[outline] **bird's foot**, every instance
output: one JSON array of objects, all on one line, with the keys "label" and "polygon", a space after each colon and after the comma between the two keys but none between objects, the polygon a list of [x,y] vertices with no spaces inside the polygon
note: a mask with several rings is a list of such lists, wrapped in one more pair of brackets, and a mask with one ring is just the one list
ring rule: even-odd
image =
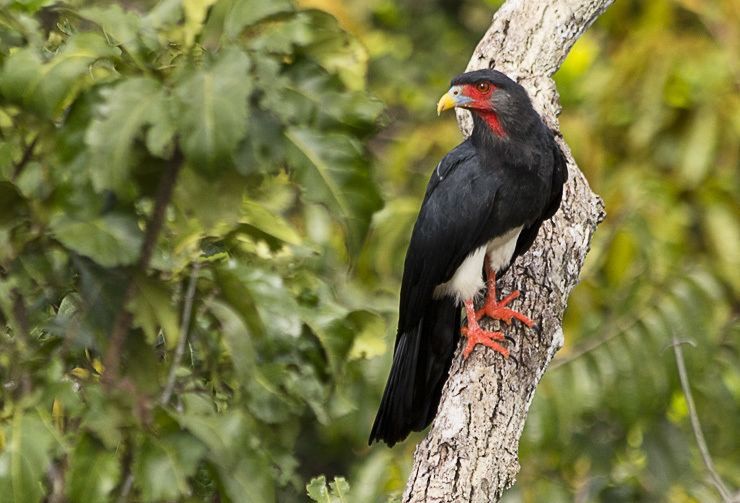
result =
[{"label": "bird's foot", "polygon": [[461,334],[467,339],[467,343],[463,351],[463,358],[466,359],[470,356],[476,345],[480,344],[490,348],[497,352],[501,353],[505,357],[509,357],[509,351],[496,341],[502,341],[506,338],[502,332],[494,332],[483,330],[475,321],[473,326],[462,327]]},{"label": "bird's foot", "polygon": [[481,309],[476,311],[475,315],[477,322],[485,316],[487,316],[492,319],[501,320],[509,326],[513,319],[517,319],[530,328],[534,325],[533,321],[524,315],[505,306],[520,296],[520,291],[516,290],[512,292],[501,301],[497,301],[496,296],[496,273],[491,267],[489,258],[487,258],[485,264],[485,268],[487,279],[487,292],[485,302]]},{"label": "bird's foot", "polygon": [[467,315],[467,327],[461,327],[461,335],[467,338],[467,343],[463,351],[463,358],[467,359],[472,352],[476,345],[480,344],[490,348],[500,353],[507,358],[510,352],[496,341],[502,341],[506,338],[502,332],[493,332],[482,329],[479,325],[474,308],[473,300],[469,299],[464,302]]},{"label": "bird's foot", "polygon": [[475,314],[477,321],[486,316],[492,319],[500,320],[509,325],[511,324],[513,319],[517,319],[528,327],[532,327],[535,323],[523,314],[510,308],[506,307],[510,302],[519,297],[520,293],[519,290],[514,291],[500,301],[496,301],[496,293],[495,288],[489,288],[484,304]]}]

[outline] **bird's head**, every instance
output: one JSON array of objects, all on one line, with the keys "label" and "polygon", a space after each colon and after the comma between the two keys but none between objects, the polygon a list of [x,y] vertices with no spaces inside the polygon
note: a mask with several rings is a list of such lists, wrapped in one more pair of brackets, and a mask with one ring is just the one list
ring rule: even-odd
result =
[{"label": "bird's head", "polygon": [[468,109],[485,122],[493,133],[500,137],[510,136],[506,126],[513,120],[518,120],[518,116],[527,115],[532,109],[531,103],[525,90],[518,84],[502,73],[494,70],[485,69],[463,73],[452,80],[450,89],[442,96],[437,105],[438,114],[446,110],[458,107]]}]

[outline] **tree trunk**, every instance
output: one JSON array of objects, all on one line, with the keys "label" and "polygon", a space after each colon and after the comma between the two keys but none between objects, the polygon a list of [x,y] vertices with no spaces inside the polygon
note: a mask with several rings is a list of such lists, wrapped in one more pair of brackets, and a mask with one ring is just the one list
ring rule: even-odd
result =
[{"label": "tree trunk", "polygon": [[[542,227],[531,250],[518,259],[499,283],[499,296],[518,288],[523,294],[512,306],[535,320],[537,329],[527,329],[515,321],[511,326],[499,327],[488,319],[487,329],[502,329],[517,342],[509,343],[510,357],[505,359],[493,351],[477,348],[466,362],[462,361],[459,347],[453,362],[436,417],[426,437],[416,448],[413,467],[403,497],[403,502],[477,502],[498,501],[506,489],[513,485],[519,469],[518,448],[527,413],[537,385],[554,355],[563,345],[562,318],[570,292],[577,282],[594,231],[605,215],[601,199],[593,193],[566,145],[561,140],[561,146],[568,159],[568,178],[560,211]],[[495,14],[491,26],[475,50],[467,69],[494,68],[503,72],[524,86],[547,124],[557,131],[558,97],[552,77],[577,39],[614,0],[509,0]],[[467,111],[460,111],[458,117],[463,133],[469,133],[472,124]]]}]

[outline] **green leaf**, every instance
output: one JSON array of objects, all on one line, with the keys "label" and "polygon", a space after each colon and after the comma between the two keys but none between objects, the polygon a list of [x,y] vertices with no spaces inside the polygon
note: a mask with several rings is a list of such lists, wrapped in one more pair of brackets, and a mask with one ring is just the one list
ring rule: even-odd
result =
[{"label": "green leaf", "polygon": [[348,354],[352,346],[355,333],[355,327],[347,317],[349,311],[341,305],[325,301],[316,306],[301,306],[300,313],[303,320],[320,341],[327,355],[330,370],[335,374],[339,373],[347,359]]},{"label": "green leaf", "polygon": [[166,27],[170,27],[177,24],[181,20],[183,7],[182,0],[159,0],[146,14],[142,20],[143,25],[145,30],[155,32],[161,30]]},{"label": "green leaf", "polygon": [[130,307],[133,314],[135,323],[143,329],[149,344],[154,344],[160,329],[163,331],[165,343],[168,349],[173,349],[176,345],[180,335],[179,331],[178,314],[174,308],[170,292],[163,284],[145,277],[136,277],[136,283],[137,293],[134,297]]},{"label": "green leaf", "polygon": [[[18,188],[10,182],[0,181],[0,225],[2,226],[14,224],[21,219],[26,210],[26,203],[25,199]],[[5,253],[0,253],[1,258]]]},{"label": "green leaf", "polygon": [[56,238],[68,248],[82,255],[89,257],[99,264],[105,267],[110,267],[133,264],[137,260],[143,239],[143,235],[134,218],[128,215],[116,214],[108,214],[91,220],[78,220],[71,217],[63,216],[58,217],[52,221],[51,228]]},{"label": "green leaf", "polygon": [[383,111],[383,104],[379,100],[370,98],[365,91],[348,91],[345,86],[339,84],[335,76],[325,72],[316,71],[309,75],[303,75],[284,89],[275,90],[268,95],[270,109],[275,110],[282,116],[287,118],[298,109],[308,105],[320,114],[320,118],[324,120],[328,119],[343,126],[370,129],[374,126],[378,116]]},{"label": "green leaf", "polygon": [[237,460],[230,448],[236,440],[241,442],[245,427],[245,419],[239,411],[216,414],[212,406],[207,410],[202,407],[197,410],[186,410],[184,414],[177,414],[175,418],[179,424],[190,432],[207,446],[208,450],[218,458],[225,457],[221,460],[227,464]]},{"label": "green leaf", "polygon": [[314,478],[306,485],[307,495],[314,501],[320,503],[331,503],[325,475],[322,475]]},{"label": "green leaf", "polygon": [[4,449],[0,454],[0,495],[8,501],[20,501],[32,503],[40,501],[46,492],[44,481],[46,477],[46,471],[52,458],[52,447],[55,442],[53,434],[36,414],[31,413],[27,414],[20,410],[16,410],[12,418],[3,431],[5,439]]},{"label": "green leaf", "polygon": [[333,482],[330,483],[330,490],[336,501],[341,503],[345,503],[348,501],[347,498],[350,488],[349,484],[344,477],[335,477]]},{"label": "green leaf", "polygon": [[42,62],[41,56],[31,48],[20,49],[7,58],[0,76],[0,93],[9,100],[26,106],[43,115],[50,117],[58,115],[74,98],[81,88],[80,84],[83,80],[89,84],[95,81],[95,75],[91,70],[91,65],[99,59],[112,57],[118,54],[118,49],[109,46],[104,37],[95,33],[81,33],[71,36],[65,46],[51,59],[46,63]]},{"label": "green leaf", "polygon": [[219,267],[214,270],[216,280],[220,287],[224,298],[234,309],[244,321],[251,334],[257,336],[261,336],[265,333],[266,328],[256,304],[256,300],[251,292],[244,283],[242,274],[240,270],[236,270],[226,267]]},{"label": "green leaf", "polygon": [[[184,170],[180,174],[173,198],[173,206],[177,216],[173,229],[176,234],[176,247],[180,248],[183,242],[195,246],[201,237],[217,238],[227,235],[240,225],[240,209],[248,181],[234,170],[215,177],[204,177],[192,170]],[[219,197],[212,197],[216,193]]]},{"label": "green leaf", "polygon": [[281,338],[294,338],[299,336],[302,326],[295,299],[287,288],[282,277],[268,270],[256,266],[246,267],[240,266],[234,267],[230,265],[226,268],[220,268],[217,272],[218,282],[222,285],[224,295],[227,301],[243,318],[253,335],[257,337],[266,334],[272,337]]},{"label": "green leaf", "polygon": [[740,292],[740,220],[737,215],[736,208],[724,207],[720,205],[706,207],[703,215],[702,224],[702,230],[711,246],[714,248],[717,264],[725,272],[724,279]]},{"label": "green leaf", "polygon": [[314,501],[320,503],[348,503],[348,495],[350,487],[345,478],[336,476],[327,488],[326,477],[322,475],[312,479],[306,486],[308,496]]},{"label": "green leaf", "polygon": [[183,0],[182,4],[184,13],[185,21],[183,28],[184,36],[184,44],[186,48],[192,46],[196,36],[200,33],[203,28],[203,24],[209,9],[217,0]]},{"label": "green leaf", "polygon": [[286,134],[288,138],[296,147],[298,154],[293,156],[297,177],[304,189],[304,197],[309,201],[323,203],[338,213],[345,222],[349,231],[350,249],[358,250],[367,230],[373,213],[381,207],[382,201],[377,187],[369,174],[369,167],[366,161],[367,155],[357,143],[345,135],[331,133],[325,134],[306,128],[290,128]]},{"label": "green leaf", "polygon": [[255,351],[251,340],[249,331],[244,321],[235,310],[226,304],[216,301],[211,301],[208,305],[210,312],[219,320],[224,343],[231,358],[236,373],[242,384],[246,384],[252,376],[256,363]]},{"label": "green leaf", "polygon": [[362,44],[355,38],[343,31],[333,16],[325,12],[316,10],[306,13],[310,16],[311,42],[301,49],[324,68],[333,74],[337,74],[348,88],[354,90],[364,89],[366,77],[368,55]]},{"label": "green leaf", "polygon": [[80,17],[87,19],[99,25],[109,39],[111,39],[125,49],[128,54],[142,67],[141,54],[142,48],[139,36],[141,29],[141,16],[133,10],[124,10],[118,3],[104,7],[94,6],[79,11]]},{"label": "green leaf", "polygon": [[720,122],[712,110],[700,110],[692,122],[692,126],[683,145],[683,154],[679,172],[691,188],[699,184],[709,171],[711,161],[716,157],[715,151],[720,129]]},{"label": "green leaf", "polygon": [[[209,458],[215,467],[222,485],[231,500],[258,503],[274,501],[274,488],[273,475],[268,461],[262,452],[256,448],[256,441],[249,436],[250,426],[243,415],[236,411],[217,414],[200,408],[199,413],[192,413],[188,411],[184,414],[179,414],[175,418],[182,426],[191,432],[208,447]],[[234,450],[235,445],[244,446],[244,449]]]},{"label": "green leaf", "polygon": [[284,219],[279,215],[270,211],[269,209],[253,201],[244,200],[242,204],[242,217],[240,221],[253,227],[286,243],[295,245],[299,245],[303,242],[295,229]]},{"label": "green leaf", "polygon": [[201,458],[205,452],[205,446],[198,440],[184,432],[167,433],[159,438],[152,436],[147,436],[137,450],[133,465],[135,485],[140,489],[143,501],[156,501],[166,499],[170,500],[189,495],[191,491],[188,478],[193,475]]},{"label": "green leaf", "polygon": [[250,63],[247,55],[235,48],[225,50],[214,62],[202,69],[190,72],[186,76],[175,88],[174,93],[178,103],[179,115],[177,122],[183,149],[188,160],[198,169],[210,172],[233,163],[232,158],[233,150],[245,135],[247,116],[247,98],[251,90],[251,84],[248,74]]},{"label": "green leaf", "polygon": [[149,126],[146,136],[146,145],[152,154],[159,157],[166,157],[168,148],[174,135],[174,124],[170,118],[167,106],[167,98],[159,81],[146,77],[138,77],[127,80],[116,86],[102,91],[104,101],[98,108],[98,117],[90,123],[85,139],[92,152],[91,167],[93,184],[97,190],[110,189],[116,190],[121,188],[127,180],[133,155],[134,140],[138,137],[145,126]]},{"label": "green leaf", "polygon": [[236,466],[228,468],[217,464],[217,468],[222,485],[231,500],[247,503],[263,503],[275,501],[275,485],[271,468],[264,456],[255,457],[255,453],[250,453],[241,458]]},{"label": "green leaf", "polygon": [[123,440],[122,432],[127,425],[126,420],[122,411],[114,402],[110,400],[101,387],[92,386],[85,389],[85,409],[82,418],[81,428],[93,432],[96,436],[103,444],[108,451],[114,450],[120,445]]},{"label": "green leaf", "polygon": [[70,501],[77,503],[95,503],[107,500],[109,494],[116,486],[120,478],[120,465],[116,451],[107,449],[88,435],[82,435],[77,445],[69,458],[70,467],[67,472],[65,488],[66,494]]},{"label": "green leaf", "polygon": [[381,317],[368,311],[357,311],[350,314],[348,318],[352,321],[355,328],[354,338],[352,346],[347,359],[353,360],[362,358],[369,359],[384,354],[386,350],[385,335],[385,323]]},{"label": "green leaf", "polygon": [[229,37],[236,37],[245,27],[250,26],[269,16],[294,10],[292,3],[288,0],[236,0],[233,5],[226,18],[224,25],[225,34]]}]

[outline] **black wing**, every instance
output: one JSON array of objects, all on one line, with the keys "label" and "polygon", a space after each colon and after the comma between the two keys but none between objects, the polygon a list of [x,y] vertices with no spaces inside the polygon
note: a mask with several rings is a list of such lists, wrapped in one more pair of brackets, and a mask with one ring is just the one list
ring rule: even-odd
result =
[{"label": "black wing", "polygon": [[530,248],[534,241],[543,222],[553,216],[557,211],[561,203],[564,183],[567,181],[567,161],[561,149],[553,137],[552,138],[553,169],[550,190],[550,196],[542,216],[533,223],[522,230],[517,241],[517,245],[512,260],[523,254]]},{"label": "black wing", "polygon": [[417,326],[425,307],[431,300],[436,286],[449,280],[466,257],[473,251],[487,242],[495,195],[500,184],[493,169],[483,169],[472,145],[467,140],[450,152],[440,163],[433,173],[413,231],[406,257],[400,297],[399,318],[399,333],[410,330]]}]

